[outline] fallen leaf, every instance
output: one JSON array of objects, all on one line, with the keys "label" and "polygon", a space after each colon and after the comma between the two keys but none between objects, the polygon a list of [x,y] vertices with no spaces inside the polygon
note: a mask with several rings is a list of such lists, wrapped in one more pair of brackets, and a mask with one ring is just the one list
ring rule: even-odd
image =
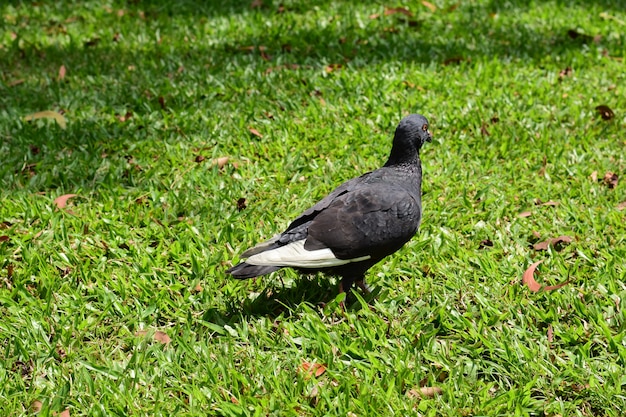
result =
[{"label": "fallen leaf", "polygon": [[327,66],[326,66],[325,70],[327,73],[331,73],[337,70],[342,68],[342,64],[331,64]]},{"label": "fallen leaf", "polygon": [[42,408],[43,405],[41,401],[37,400],[35,400],[31,405],[31,409],[35,414],[40,412]]},{"label": "fallen leaf", "polygon": [[465,61],[465,58],[458,56],[454,56],[456,57],[451,57],[446,59],[443,61],[443,65],[446,66],[453,64],[459,64],[464,61]]},{"label": "fallen leaf", "polygon": [[163,110],[166,110],[166,106],[165,101],[163,96],[159,96],[158,99],[158,101],[160,105]]},{"label": "fallen leaf", "polygon": [[251,134],[260,138],[264,137],[263,136],[259,131],[251,127],[248,127],[249,131]]},{"label": "fallen leaf", "polygon": [[326,372],[326,368],[323,364],[317,363],[306,362],[302,362],[300,369],[304,374],[307,379],[313,376],[318,377]]},{"label": "fallen leaf", "polygon": [[237,207],[238,211],[242,211],[243,210],[247,207],[246,203],[246,199],[242,197],[237,200]]},{"label": "fallen leaf", "polygon": [[608,171],[605,175],[603,179],[603,182],[611,189],[617,187],[619,178],[618,175],[612,172]]},{"label": "fallen leaf", "polygon": [[195,285],[194,290],[196,292],[202,292],[203,290],[203,288],[200,283],[199,283]]},{"label": "fallen leaf", "polygon": [[549,246],[551,246],[555,247],[559,244],[564,243],[571,243],[573,239],[570,237],[565,235],[554,238],[545,240],[545,241],[533,245],[534,250],[538,251],[543,250],[547,250]]},{"label": "fallen leaf", "polygon": [[439,387],[421,387],[417,389],[410,389],[406,395],[410,398],[432,398],[436,395],[442,394],[442,389]]},{"label": "fallen leaf", "polygon": [[590,179],[595,182],[597,182],[597,177],[598,173],[597,171],[593,171],[590,175]]},{"label": "fallen leaf", "polygon": [[14,265],[12,264],[8,264],[7,267],[7,278],[10,279],[12,278],[14,271]]},{"label": "fallen leaf", "polygon": [[490,136],[490,134],[487,128],[487,124],[483,122],[481,126],[481,132],[483,136]]},{"label": "fallen leaf", "polygon": [[541,203],[539,204],[542,206],[557,206],[561,204],[559,202],[551,201],[547,201],[549,202]]},{"label": "fallen leaf", "polygon": [[7,85],[10,87],[16,86],[21,84],[25,82],[25,80],[23,79],[17,79],[8,83]]},{"label": "fallen leaf", "polygon": [[520,218],[524,218],[529,217],[533,214],[532,213],[531,211],[526,211],[518,214],[519,219]]},{"label": "fallen leaf", "polygon": [[483,240],[482,240],[479,245],[479,249],[483,249],[489,247],[493,247],[493,243],[491,240],[487,239]]},{"label": "fallen leaf", "polygon": [[423,1],[420,3],[426,7],[432,12],[436,12],[437,7],[433,4],[427,1]]},{"label": "fallen leaf", "polygon": [[212,165],[217,165],[218,169],[222,169],[229,161],[229,157],[227,156],[223,156],[225,157],[220,157],[214,160],[213,159]]},{"label": "fallen leaf", "polygon": [[452,12],[458,8],[460,4],[458,3],[456,3],[454,4],[448,8],[448,12]]},{"label": "fallen leaf", "polygon": [[522,283],[528,286],[528,287],[532,292],[547,291],[551,291],[559,289],[571,282],[569,279],[562,283],[556,285],[546,286],[541,286],[534,278],[534,273],[538,265],[544,261],[542,260],[532,264],[524,273],[523,276]]},{"label": "fallen leaf", "polygon": [[56,198],[53,203],[60,209],[65,208],[67,204],[67,201],[71,198],[78,196],[77,194],[66,194]]},{"label": "fallen leaf", "polygon": [[547,333],[547,337],[548,343],[552,343],[553,341],[553,328],[551,324],[549,325],[548,326]]},{"label": "fallen leaf", "polygon": [[170,337],[164,332],[160,331],[156,331],[154,335],[154,339],[159,342],[163,344],[169,344],[171,341]]},{"label": "fallen leaf", "polygon": [[598,112],[603,120],[610,120],[614,117],[614,113],[608,106],[604,105],[600,105],[595,107],[595,108]]},{"label": "fallen leaf", "polygon": [[532,233],[535,238],[539,239],[541,236],[542,235],[538,232],[534,230],[533,229]]},{"label": "fallen leaf", "polygon": [[559,74],[559,80],[561,80],[566,77],[568,77],[572,75],[573,71],[571,67],[566,67],[565,69],[560,71]]},{"label": "fallen leaf", "polygon": [[397,14],[402,14],[409,17],[413,17],[413,13],[409,10],[405,8],[401,7],[396,7],[398,8],[385,8],[384,14],[385,16]]},{"label": "fallen leaf", "polygon": [[621,210],[619,211],[626,209],[626,201],[622,201],[624,202],[619,203],[617,207],[617,210]]},{"label": "fallen leaf", "polygon": [[205,160],[206,159],[205,157],[201,155],[197,155],[195,158],[195,162],[198,163],[199,163]]},{"label": "fallen leaf", "polygon": [[63,115],[57,112],[53,111],[41,111],[24,116],[24,121],[30,121],[43,118],[50,119],[54,119],[57,123],[62,129],[66,129],[67,122]]},{"label": "fallen leaf", "polygon": [[5,242],[10,240],[9,236],[5,235],[1,235],[3,236],[0,236],[0,243]]},{"label": "fallen leaf", "polygon": [[375,20],[373,19],[377,19],[381,16],[378,14],[371,14],[370,16],[369,14],[369,19]]},{"label": "fallen leaf", "polygon": [[534,278],[534,273],[538,265],[543,262],[543,260],[533,263],[523,274],[522,283],[526,285],[532,292],[537,292],[541,289],[541,285],[536,282]]},{"label": "fallen leaf", "polygon": [[124,122],[132,118],[133,114],[131,111],[127,111],[125,115],[117,115],[117,119],[121,122]]},{"label": "fallen leaf", "polygon": [[57,80],[62,80],[65,78],[66,74],[66,67],[63,65],[61,65],[59,69],[58,76]]},{"label": "fallen leaf", "polygon": [[551,291],[559,289],[568,284],[572,281],[568,279],[568,280],[559,284],[547,286],[542,287],[541,290],[544,291]]}]

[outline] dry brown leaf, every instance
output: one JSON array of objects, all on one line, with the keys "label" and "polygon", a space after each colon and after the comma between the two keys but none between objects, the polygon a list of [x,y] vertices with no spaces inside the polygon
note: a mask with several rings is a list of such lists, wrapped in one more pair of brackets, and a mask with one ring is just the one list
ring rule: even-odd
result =
[{"label": "dry brown leaf", "polygon": [[342,68],[342,64],[331,64],[327,66],[326,66],[325,70],[327,73],[331,73],[337,70]]},{"label": "dry brown leaf", "polygon": [[490,136],[490,134],[487,128],[487,124],[483,122],[481,126],[481,134],[484,136]]},{"label": "dry brown leaf", "polygon": [[559,74],[559,80],[560,82],[563,78],[568,77],[572,75],[573,71],[571,67],[566,67],[565,69],[560,71]]},{"label": "dry brown leaf", "polygon": [[424,0],[424,1],[420,2],[423,3],[421,4],[428,8],[432,13],[436,12],[437,8],[435,5],[429,2]]},{"label": "dry brown leaf", "polygon": [[220,157],[212,161],[212,166],[217,165],[218,169],[222,169],[228,162],[229,161],[229,157],[225,156],[226,157]]},{"label": "dry brown leaf", "polygon": [[451,57],[446,59],[443,61],[443,65],[446,66],[453,64],[459,64],[464,61],[465,61],[465,58],[458,56],[454,56],[456,57]]},{"label": "dry brown leaf", "polygon": [[1,235],[3,236],[0,236],[0,243],[2,243],[10,240],[9,236],[5,235]]},{"label": "dry brown leaf", "polygon": [[369,19],[375,20],[373,19],[377,19],[381,16],[378,14],[371,14],[370,16],[369,14]]},{"label": "dry brown leaf", "polygon": [[10,279],[12,278],[14,271],[14,265],[12,264],[8,264],[7,267],[7,278]]},{"label": "dry brown leaf", "polygon": [[596,110],[600,115],[603,120],[611,120],[614,116],[614,112],[608,106],[604,105],[600,105],[595,108]]},{"label": "dry brown leaf", "polygon": [[417,389],[414,388],[409,390],[406,395],[410,398],[431,398],[442,393],[442,389],[439,387],[421,387]]},{"label": "dry brown leaf", "polygon": [[518,214],[518,217],[523,218],[529,217],[533,214],[532,213],[531,211],[525,211]]},{"label": "dry brown leaf", "polygon": [[17,79],[8,83],[7,85],[10,87],[16,86],[21,84],[25,82],[25,80],[23,79]]},{"label": "dry brown leaf", "polygon": [[526,285],[532,292],[537,292],[541,289],[541,285],[535,281],[534,277],[534,273],[538,265],[542,263],[543,259],[532,264],[523,274],[522,283]]},{"label": "dry brown leaf", "polygon": [[38,400],[35,400],[31,405],[31,409],[35,414],[40,412],[43,406],[42,402]]},{"label": "dry brown leaf", "polygon": [[548,239],[542,242],[538,243],[536,243],[533,247],[534,249],[538,251],[543,250],[547,250],[549,246],[553,246],[553,247],[561,243],[571,243],[573,239],[572,238],[568,236],[563,235],[552,239]]},{"label": "dry brown leaf", "polygon": [[121,122],[124,122],[132,118],[133,114],[131,111],[128,111],[124,114],[126,115],[117,115],[117,119]]},{"label": "dry brown leaf", "polygon": [[624,201],[620,203],[617,206],[617,210],[621,210],[619,211],[626,209],[626,201]]},{"label": "dry brown leaf", "polygon": [[259,131],[251,127],[248,127],[249,131],[251,134],[260,138],[264,137],[263,136]]},{"label": "dry brown leaf", "polygon": [[598,173],[597,171],[593,171],[590,175],[590,179],[595,182],[597,182],[598,177]]},{"label": "dry brown leaf", "polygon": [[66,194],[56,198],[53,203],[60,209],[65,208],[67,204],[67,201],[71,198],[78,196],[77,194]]},{"label": "dry brown leaf", "polygon": [[[70,417],[70,410],[68,409],[66,409],[61,412],[62,413],[56,414],[59,417]],[[55,415],[54,412],[53,415]]]},{"label": "dry brown leaf", "polygon": [[194,286],[194,291],[197,292],[202,292],[203,290],[203,288],[200,283],[199,283]]},{"label": "dry brown leaf", "polygon": [[570,280],[569,279],[564,282],[559,284],[549,286],[545,286],[540,289],[543,291],[551,291],[559,289],[568,284],[572,281]]},{"label": "dry brown leaf", "polygon": [[550,200],[550,201],[544,203],[540,203],[541,206],[557,206],[561,203]]},{"label": "dry brown leaf", "polygon": [[237,200],[237,207],[238,211],[242,211],[243,210],[247,207],[246,203],[246,199],[242,197]]},{"label": "dry brown leaf", "polygon": [[305,378],[318,377],[326,372],[326,368],[323,364],[307,362],[305,361],[300,365],[300,369],[304,374]]},{"label": "dry brown leaf", "polygon": [[612,172],[608,171],[609,172],[606,172],[604,177],[603,180],[605,184],[606,185],[611,189],[617,187],[619,178],[618,175]]},{"label": "dry brown leaf", "polygon": [[551,324],[549,325],[548,326],[547,333],[547,337],[548,343],[552,343],[553,341],[553,328]]},{"label": "dry brown leaf", "polygon": [[522,283],[526,285],[532,292],[547,291],[551,291],[559,289],[571,282],[569,279],[562,283],[554,285],[546,286],[541,286],[534,278],[534,273],[538,265],[544,261],[542,260],[532,264],[524,273],[523,276]]},{"label": "dry brown leaf", "polygon": [[201,155],[197,155],[194,160],[197,163],[203,162],[206,158],[205,157]]},{"label": "dry brown leaf", "polygon": [[155,340],[163,344],[169,344],[171,341],[170,337],[164,332],[162,331],[156,331],[154,335],[154,340]]},{"label": "dry brown leaf", "polygon": [[385,16],[397,14],[402,14],[409,17],[413,17],[413,13],[409,10],[405,8],[401,7],[396,7],[398,8],[385,8],[384,14]]},{"label": "dry brown leaf", "polygon": [[67,122],[63,115],[55,111],[41,111],[24,116],[24,121],[30,121],[43,118],[48,119],[54,119],[57,123],[62,129],[66,129]]},{"label": "dry brown leaf", "polygon": [[482,240],[479,245],[479,249],[483,249],[489,247],[493,247],[494,245],[492,241],[488,239],[484,239],[486,240]]},{"label": "dry brown leaf", "polygon": [[58,76],[58,80],[62,80],[65,78],[66,74],[66,67],[63,65],[61,65],[59,69]]}]

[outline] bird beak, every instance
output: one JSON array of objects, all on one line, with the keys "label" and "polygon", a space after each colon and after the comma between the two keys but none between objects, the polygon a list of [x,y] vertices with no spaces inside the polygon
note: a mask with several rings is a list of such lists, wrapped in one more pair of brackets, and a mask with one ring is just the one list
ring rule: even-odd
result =
[{"label": "bird beak", "polygon": [[432,142],[432,134],[431,136],[430,131],[426,139],[427,142]]}]

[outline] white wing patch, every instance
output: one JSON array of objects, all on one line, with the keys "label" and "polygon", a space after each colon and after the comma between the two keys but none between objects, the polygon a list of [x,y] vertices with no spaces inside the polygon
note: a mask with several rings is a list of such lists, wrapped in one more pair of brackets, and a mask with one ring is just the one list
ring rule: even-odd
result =
[{"label": "white wing patch", "polygon": [[303,239],[275,249],[259,253],[251,256],[244,261],[248,264],[266,266],[282,266],[302,268],[321,268],[338,266],[370,259],[371,255],[350,259],[340,259],[336,258],[332,251],[328,248],[310,251],[304,248],[305,239]]}]

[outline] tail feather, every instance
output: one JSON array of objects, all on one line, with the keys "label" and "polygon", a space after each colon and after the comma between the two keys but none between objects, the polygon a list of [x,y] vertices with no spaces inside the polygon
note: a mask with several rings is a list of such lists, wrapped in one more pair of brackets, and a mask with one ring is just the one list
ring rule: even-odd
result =
[{"label": "tail feather", "polygon": [[226,272],[230,274],[235,278],[240,279],[246,279],[268,274],[282,268],[279,266],[271,266],[253,265],[242,262],[233,267],[229,268]]}]

